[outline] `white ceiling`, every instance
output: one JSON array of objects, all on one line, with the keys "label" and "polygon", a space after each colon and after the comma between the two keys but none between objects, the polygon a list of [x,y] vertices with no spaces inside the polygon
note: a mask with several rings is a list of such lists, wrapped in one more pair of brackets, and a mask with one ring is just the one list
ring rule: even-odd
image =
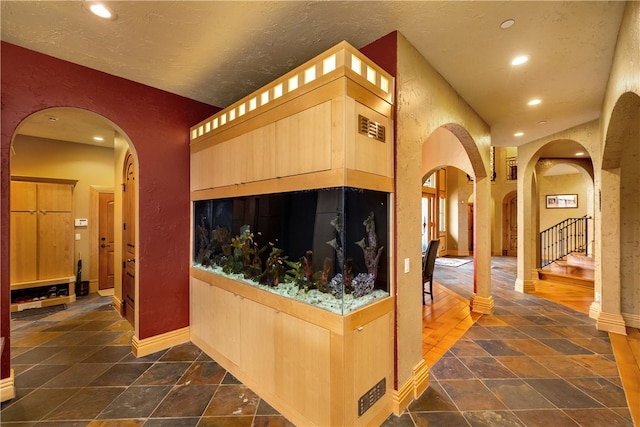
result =
[{"label": "white ceiling", "polygon": [[[343,40],[360,48],[395,30],[403,34],[491,127],[493,146],[516,146],[598,118],[625,2],[577,1],[562,2],[518,1],[250,1],[105,1],[118,13],[118,20],[104,21],[88,13],[86,1],[1,1],[1,39],[7,42],[220,107],[225,107]],[[529,54],[530,61],[519,67],[511,67],[510,60],[518,54]],[[529,108],[525,102],[534,97],[542,98],[542,104]],[[515,25],[503,31],[499,24],[507,19],[515,19]],[[517,130],[526,134],[519,138],[512,136]]]}]

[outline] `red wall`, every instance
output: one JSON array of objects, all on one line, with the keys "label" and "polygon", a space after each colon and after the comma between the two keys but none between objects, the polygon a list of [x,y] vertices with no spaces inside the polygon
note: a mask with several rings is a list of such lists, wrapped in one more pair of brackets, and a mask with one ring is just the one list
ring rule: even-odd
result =
[{"label": "red wall", "polygon": [[397,40],[398,32],[394,31],[367,45],[360,49],[361,52],[391,75],[395,77],[397,76]]},{"label": "red wall", "polygon": [[[188,326],[189,322],[189,266],[190,216],[189,161],[189,127],[217,112],[218,108],[120,78],[2,42],[0,49],[2,63],[1,74],[0,217],[0,297],[0,330],[3,337],[10,339],[9,242],[9,218],[10,146],[13,134],[21,121],[36,111],[53,107],[75,107],[89,110],[103,116],[119,126],[132,143],[138,159],[139,193],[139,340]],[[1,360],[1,379],[10,376],[9,340],[6,340]]]}]

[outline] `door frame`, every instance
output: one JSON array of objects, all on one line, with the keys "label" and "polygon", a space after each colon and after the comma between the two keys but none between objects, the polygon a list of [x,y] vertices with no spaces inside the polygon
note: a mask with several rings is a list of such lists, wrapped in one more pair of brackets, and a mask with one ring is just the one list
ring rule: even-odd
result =
[{"label": "door frame", "polygon": [[108,186],[90,185],[89,190],[90,205],[89,220],[89,250],[90,254],[89,277],[89,292],[97,292],[99,287],[99,229],[99,197],[100,193],[114,193],[114,187]]},{"label": "door frame", "polygon": [[[515,252],[511,251],[510,244],[511,232],[511,228],[509,224],[509,206],[512,200],[515,199],[517,200],[517,191],[512,191],[505,195],[503,202],[503,214],[502,229],[503,233],[502,256],[517,256],[517,246]],[[517,218],[517,203],[516,205],[516,220]],[[516,243],[517,241],[517,229],[516,231]],[[517,220],[516,222],[516,228],[517,226]]]}]

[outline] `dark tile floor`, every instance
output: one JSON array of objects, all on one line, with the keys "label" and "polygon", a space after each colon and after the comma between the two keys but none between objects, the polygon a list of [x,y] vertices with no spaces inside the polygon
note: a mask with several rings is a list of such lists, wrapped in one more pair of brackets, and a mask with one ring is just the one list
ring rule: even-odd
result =
[{"label": "dark tile floor", "polygon": [[[385,422],[385,427],[444,426],[509,426],[554,427],[577,426],[590,427],[633,426],[608,334],[596,330],[594,321],[586,315],[547,300],[514,291],[516,258],[494,257],[492,261],[492,292],[496,306],[494,315],[483,315],[452,348],[431,368],[430,386],[408,409],[401,417],[392,417]],[[433,279],[466,298],[470,297],[473,290],[473,263],[457,267],[438,267]]]},{"label": "dark tile floor", "polygon": [[[1,405],[0,424],[9,426],[90,427],[133,426],[157,427],[218,426],[286,426],[291,424],[251,390],[244,386],[190,342],[137,360],[130,352],[131,328],[110,306],[111,297],[100,297],[93,294],[68,305],[66,310],[13,320],[11,349],[17,397]],[[400,416],[390,416],[383,426],[533,426],[633,426],[607,333],[597,332],[593,321],[585,315],[551,302],[512,291],[515,275],[514,261],[498,257],[493,260],[493,293],[496,305],[495,315],[482,317],[431,369],[430,387]],[[455,268],[440,267],[437,280],[466,297],[471,294],[473,264]]]},{"label": "dark tile floor", "polygon": [[0,421],[1,426],[96,427],[116,426],[175,427],[206,426],[293,426],[257,395],[238,381],[193,344],[188,343],[141,358],[135,358],[131,352],[131,327],[110,305],[111,298],[92,294],[68,305],[68,309],[52,313],[43,313],[12,320],[12,367],[15,372],[16,398],[1,404]]}]

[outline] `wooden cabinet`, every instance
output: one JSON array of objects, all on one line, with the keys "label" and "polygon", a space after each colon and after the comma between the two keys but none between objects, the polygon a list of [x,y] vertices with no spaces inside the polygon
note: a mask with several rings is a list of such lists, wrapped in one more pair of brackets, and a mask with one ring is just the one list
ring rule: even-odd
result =
[{"label": "wooden cabinet", "polygon": [[[191,128],[191,201],[197,201],[346,187],[390,193],[394,190],[393,145],[393,116],[394,78],[347,43],[343,42]],[[191,271],[191,340],[296,425],[339,426],[381,425],[392,411],[393,369],[393,297],[381,299],[359,309],[342,315],[192,266]]]},{"label": "wooden cabinet", "polygon": [[[297,425],[315,425],[320,426],[339,425],[360,426],[381,424],[392,411],[393,335],[393,298],[387,298],[345,316],[335,314],[210,273],[192,267],[191,274],[191,341]],[[361,411],[361,401],[371,405]]]},{"label": "wooden cabinet", "polygon": [[73,192],[75,181],[57,180],[39,181],[28,178],[13,178],[11,182],[10,215],[10,279],[12,298],[11,311],[17,311],[27,308],[33,308],[65,303],[76,299],[71,285],[74,281]]}]

